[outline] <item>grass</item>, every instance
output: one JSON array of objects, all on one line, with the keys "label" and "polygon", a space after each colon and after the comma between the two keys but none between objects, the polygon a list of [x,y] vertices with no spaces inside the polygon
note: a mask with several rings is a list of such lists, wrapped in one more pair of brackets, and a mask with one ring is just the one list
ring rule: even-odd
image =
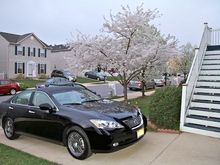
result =
[{"label": "grass", "polygon": [[12,148],[2,144],[0,144],[0,164],[3,165],[57,165],[56,163],[50,162],[46,160],[33,156],[29,154]]},{"label": "grass", "polygon": [[149,116],[149,107],[148,109],[149,105],[151,96],[145,96],[143,97],[136,98],[134,99],[130,99],[129,101],[131,105],[138,106],[141,110],[141,111],[145,116]]},{"label": "grass", "polygon": [[36,84],[43,82],[43,80],[34,80],[28,79],[25,79],[21,80],[15,80],[20,83],[22,91],[23,90],[27,88],[32,88],[36,86]]}]

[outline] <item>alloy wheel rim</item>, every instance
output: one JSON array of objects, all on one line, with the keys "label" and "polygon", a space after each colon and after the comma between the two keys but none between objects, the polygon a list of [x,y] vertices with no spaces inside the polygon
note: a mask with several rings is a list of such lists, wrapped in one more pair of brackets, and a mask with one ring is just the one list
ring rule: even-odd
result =
[{"label": "alloy wheel rim", "polygon": [[79,133],[75,132],[72,132],[68,137],[68,146],[72,154],[78,157],[79,156],[80,156],[84,153],[85,149],[85,143],[82,137]]},{"label": "alloy wheel rim", "polygon": [[11,92],[12,95],[16,94],[16,90],[14,89],[12,89]]},{"label": "alloy wheel rim", "polygon": [[12,120],[8,119],[6,122],[5,127],[5,132],[7,136],[8,137],[12,137],[13,133],[13,124]]}]

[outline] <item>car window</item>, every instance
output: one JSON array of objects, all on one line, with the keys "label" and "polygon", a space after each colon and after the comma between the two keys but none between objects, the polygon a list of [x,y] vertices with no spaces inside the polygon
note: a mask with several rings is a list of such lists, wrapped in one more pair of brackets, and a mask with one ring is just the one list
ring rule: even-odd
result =
[{"label": "car window", "polygon": [[62,105],[69,104],[81,104],[85,102],[96,101],[100,100],[101,98],[90,91],[85,89],[77,89],[79,90],[74,90],[62,92],[60,92],[53,94],[54,97],[57,101],[58,102]]},{"label": "car window", "polygon": [[29,103],[30,98],[32,93],[32,91],[25,91],[23,92],[22,92],[15,97],[12,101],[13,104],[17,104],[28,105]]},{"label": "car window", "polygon": [[2,80],[0,84],[1,85],[11,84],[10,83],[10,82],[6,80]]},{"label": "car window", "polygon": [[44,94],[46,93],[40,92],[35,92],[35,94],[34,94],[32,102],[33,106],[39,106],[39,105],[47,103],[53,107],[54,107],[53,103],[52,102],[48,96],[49,95]]}]

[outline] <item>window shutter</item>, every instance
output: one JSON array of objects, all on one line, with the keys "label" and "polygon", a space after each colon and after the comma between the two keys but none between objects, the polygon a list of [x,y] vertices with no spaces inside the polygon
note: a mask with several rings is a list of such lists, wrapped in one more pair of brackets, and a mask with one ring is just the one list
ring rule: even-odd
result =
[{"label": "window shutter", "polygon": [[30,56],[30,47],[28,47],[28,56]]},{"label": "window shutter", "polygon": [[47,67],[46,69],[46,63],[45,66],[45,73],[46,75],[46,71]]},{"label": "window shutter", "polygon": [[23,63],[23,74],[25,74],[25,63]]},{"label": "window shutter", "polygon": [[15,74],[17,74],[17,62],[15,62]]},{"label": "window shutter", "polygon": [[38,64],[38,74],[40,74],[40,64]]},{"label": "window shutter", "polygon": [[45,59],[47,56],[47,49],[45,49]]},{"label": "window shutter", "polygon": [[40,48],[38,48],[38,57],[40,57]]},{"label": "window shutter", "polygon": [[35,56],[36,51],[34,47],[33,49],[33,53],[34,55],[32,56],[36,57]]},{"label": "window shutter", "polygon": [[17,55],[17,46],[15,44],[15,55]]},{"label": "window shutter", "polygon": [[25,47],[23,47],[23,56],[25,56]]}]

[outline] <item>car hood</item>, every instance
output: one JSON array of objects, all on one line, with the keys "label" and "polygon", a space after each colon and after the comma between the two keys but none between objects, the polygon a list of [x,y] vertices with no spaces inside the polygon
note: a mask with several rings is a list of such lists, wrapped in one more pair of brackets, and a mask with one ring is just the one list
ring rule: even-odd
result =
[{"label": "car hood", "polygon": [[114,118],[121,119],[133,116],[136,116],[138,113],[138,109],[133,106],[124,104],[119,102],[108,100],[100,100],[102,101],[92,102],[86,102],[81,105],[64,105],[72,109],[74,109],[80,111],[87,112],[88,114],[92,114],[97,116],[106,116]]}]

